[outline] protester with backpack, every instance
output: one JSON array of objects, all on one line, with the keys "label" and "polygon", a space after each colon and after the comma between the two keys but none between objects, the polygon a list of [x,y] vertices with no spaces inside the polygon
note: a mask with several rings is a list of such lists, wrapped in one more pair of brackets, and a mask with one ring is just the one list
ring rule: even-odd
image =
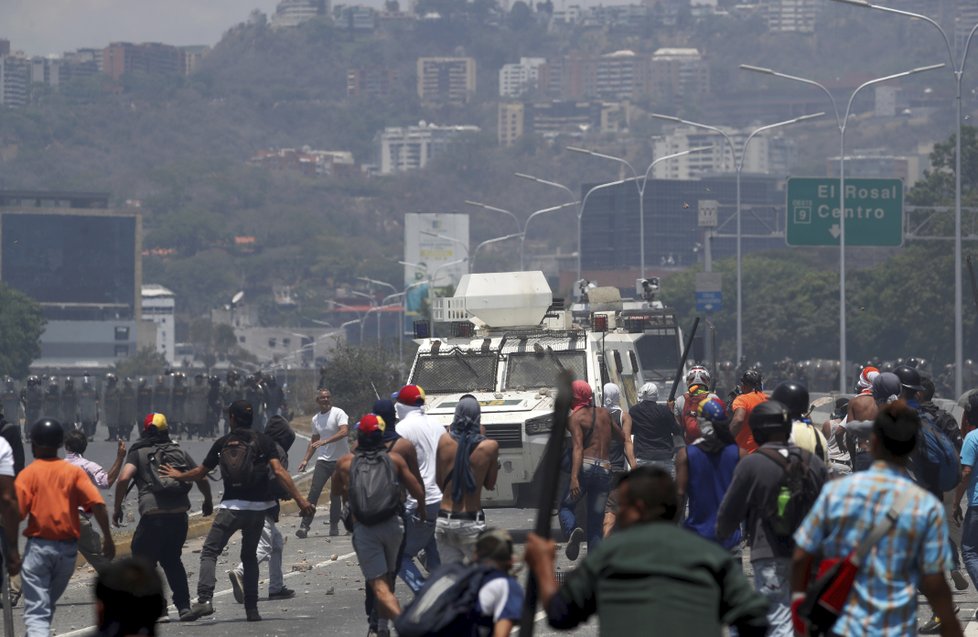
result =
[{"label": "protester with backpack", "polygon": [[[96,487],[102,490],[109,490],[115,482],[120,473],[126,453],[126,443],[120,439],[117,444],[117,456],[107,473],[101,465],[88,459],[83,456],[88,444],[88,439],[82,430],[71,428],[65,434],[64,442],[66,453],[64,460],[83,469]],[[90,512],[80,509],[80,534],[78,546],[79,551],[88,562],[97,572],[101,572],[110,562],[101,555],[102,539],[93,526]]]},{"label": "protester with backpack", "polygon": [[718,400],[718,396],[712,392],[712,378],[708,370],[700,364],[691,368],[685,378],[687,391],[676,399],[673,410],[678,423],[683,427],[685,444],[691,444],[700,437],[699,427],[699,418],[701,407],[705,402],[716,399]]},{"label": "protester with backpack", "polygon": [[[131,480],[135,480],[140,518],[131,543],[132,554],[162,568],[173,596],[173,603],[182,622],[189,618],[191,604],[187,573],[182,561],[182,549],[188,533],[190,501],[188,495],[191,485],[160,476],[160,467],[165,464],[187,470],[197,466],[195,461],[169,437],[169,425],[162,413],[150,413],[144,419],[141,437],[130,448],[116,486],[113,519],[116,526],[120,526],[124,520],[123,503],[128,493]],[[209,517],[213,508],[210,484],[205,475],[195,482],[203,497],[202,514]]]},{"label": "protester with backpack", "polygon": [[812,453],[827,464],[829,460],[828,451],[828,442],[820,428],[815,425],[808,416],[810,410],[809,393],[805,385],[796,381],[784,381],[775,387],[771,395],[771,399],[781,402],[787,409],[792,422],[789,440],[791,444]]},{"label": "protester with backpack", "polygon": [[[402,514],[401,484],[416,500],[424,500],[424,489],[398,454],[388,452],[383,439],[386,424],[382,418],[373,414],[366,414],[357,425],[357,447],[355,452],[340,459],[333,477],[331,495],[340,497],[349,511],[353,529],[352,541],[367,585],[373,589],[379,612],[391,620],[400,615],[400,605],[393,592],[393,581],[399,566],[398,562],[404,531]],[[422,522],[426,519],[424,507],[419,507],[418,514]]]},{"label": "protester with backpack", "polygon": [[467,564],[456,561],[446,563],[433,574],[419,593],[404,610],[395,623],[399,637],[494,637],[508,636],[521,617],[524,595],[519,583],[510,573],[513,566],[513,538],[504,529],[488,529],[481,532],[477,538]]},{"label": "protester with backpack", "polygon": [[268,510],[276,505],[268,469],[296,501],[302,514],[310,515],[314,508],[297,489],[289,474],[282,465],[274,441],[265,434],[252,431],[253,411],[251,404],[238,399],[228,407],[229,433],[216,440],[201,465],[186,471],[167,465],[161,466],[160,475],[183,482],[198,481],[220,465],[224,489],[223,496],[213,523],[203,546],[197,592],[199,601],[192,605],[190,614],[181,620],[192,621],[214,613],[212,602],[216,580],[216,560],[235,533],[240,531],[242,535],[240,556],[244,565],[243,582],[246,617],[248,621],[260,621],[261,617],[257,609],[258,589],[257,549]]},{"label": "protester with backpack", "polygon": [[[799,634],[806,634],[807,627],[801,614],[813,570],[851,556],[876,527],[892,515],[894,520],[885,534],[876,541],[856,572],[850,590],[841,607],[841,612],[830,629],[832,634],[853,637],[917,634],[917,590],[921,591],[939,616],[951,618],[939,626],[940,634],[950,637],[962,636],[961,628],[954,615],[951,593],[943,574],[948,566],[946,523],[942,503],[911,480],[906,469],[913,450],[921,441],[919,417],[905,402],[900,401],[882,406],[873,424],[870,445],[875,460],[868,470],[829,482],[794,535],[796,544],[792,572],[792,612]],[[899,497],[907,500],[900,506],[894,506]]]},{"label": "protester with backpack", "polygon": [[716,528],[717,539],[722,542],[735,533],[745,521],[756,590],[767,598],[770,605],[767,615],[773,637],[793,637],[790,607],[790,561],[794,545],[792,535],[814,502],[827,478],[827,469],[821,460],[809,452],[787,443],[792,429],[787,407],[778,401],[766,400],[753,408],[747,424],[758,446],[757,451],[741,459],[734,470],[732,481],[719,507]]},{"label": "protester with backpack", "polygon": [[[295,596],[295,591],[285,586],[282,563],[285,540],[277,526],[280,510],[279,500],[287,500],[292,498],[271,475],[273,494],[276,498],[275,506],[267,511],[257,551],[258,565],[268,560],[269,566],[268,599],[272,601],[290,599]],[[288,469],[288,452],[295,440],[296,435],[285,418],[275,414],[268,422],[265,433],[275,441],[278,454],[284,468]],[[228,573],[235,601],[240,604],[244,604],[244,586],[243,582],[244,566],[242,561]]]}]

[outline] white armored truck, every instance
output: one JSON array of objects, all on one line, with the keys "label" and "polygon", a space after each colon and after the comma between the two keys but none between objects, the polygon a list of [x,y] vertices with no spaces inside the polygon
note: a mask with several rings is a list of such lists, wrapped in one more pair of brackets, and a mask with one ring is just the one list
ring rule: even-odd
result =
[{"label": "white armored truck", "polygon": [[593,387],[599,405],[603,383],[617,382],[628,407],[636,402],[637,389],[645,382],[656,381],[665,397],[681,359],[682,335],[673,314],[647,293],[647,301],[623,301],[617,288],[589,288],[581,302],[568,309],[555,301],[542,271],[472,274],[463,276],[453,297],[434,299],[430,337],[418,339],[419,347],[408,381],[425,389],[428,417],[447,427],[451,423],[458,398],[470,392],[480,401],[486,435],[500,443],[500,467],[496,491],[484,491],[483,502],[488,506],[533,506],[534,475],[541,460],[551,427],[556,375],[564,368]]}]

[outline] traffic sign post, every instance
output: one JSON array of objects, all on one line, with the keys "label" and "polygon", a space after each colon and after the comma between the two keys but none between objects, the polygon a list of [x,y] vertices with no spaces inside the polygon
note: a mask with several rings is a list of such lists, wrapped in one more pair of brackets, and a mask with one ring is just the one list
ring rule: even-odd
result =
[{"label": "traffic sign post", "polygon": [[721,310],[722,306],[722,273],[716,272],[698,272],[696,274],[695,287],[696,285],[695,295],[696,307],[698,312],[717,312]]},{"label": "traffic sign post", "polygon": [[[899,179],[847,179],[845,181],[845,240],[847,246],[901,246],[903,242],[903,182]],[[787,183],[786,230],[786,243],[790,246],[838,246],[841,232],[839,206],[839,178],[789,178]]]}]

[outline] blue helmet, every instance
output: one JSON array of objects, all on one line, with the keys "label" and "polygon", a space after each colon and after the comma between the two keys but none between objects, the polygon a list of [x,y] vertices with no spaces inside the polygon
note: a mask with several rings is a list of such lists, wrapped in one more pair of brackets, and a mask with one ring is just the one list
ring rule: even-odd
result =
[{"label": "blue helmet", "polygon": [[719,423],[727,421],[727,411],[723,402],[717,399],[705,401],[701,407],[701,414],[704,419],[712,423]]}]

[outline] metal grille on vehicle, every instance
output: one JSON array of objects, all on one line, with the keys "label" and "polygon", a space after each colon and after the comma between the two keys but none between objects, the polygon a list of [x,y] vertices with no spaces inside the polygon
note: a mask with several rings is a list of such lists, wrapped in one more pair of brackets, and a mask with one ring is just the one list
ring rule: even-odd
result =
[{"label": "metal grille on vehicle", "polygon": [[521,423],[510,424],[500,424],[486,425],[486,437],[497,441],[501,449],[512,448],[519,448],[522,446]]}]

